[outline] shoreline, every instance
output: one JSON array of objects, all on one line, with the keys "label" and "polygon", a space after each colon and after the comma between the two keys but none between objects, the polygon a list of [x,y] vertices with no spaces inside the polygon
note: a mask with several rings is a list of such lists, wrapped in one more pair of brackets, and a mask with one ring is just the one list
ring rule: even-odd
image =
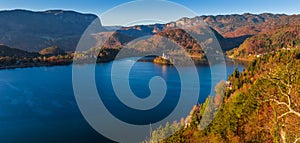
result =
[{"label": "shoreline", "polygon": [[230,56],[226,54],[226,56],[225,54],[226,58],[239,61],[246,62],[250,62],[254,60],[256,58],[243,58],[237,57],[239,58],[235,58],[232,56]]},{"label": "shoreline", "polygon": [[253,61],[254,59],[239,58],[233,58],[229,56],[226,55],[225,57],[225,61],[227,61],[235,63],[239,63],[245,66],[246,65],[247,65]]},{"label": "shoreline", "polygon": [[[72,65],[73,63],[73,59],[72,61],[68,61],[56,63],[28,63],[20,65],[1,66],[0,65],[0,70],[18,69],[28,68],[41,67],[46,67],[61,66],[65,66]],[[252,61],[253,60],[249,60],[238,58],[231,58],[227,56],[226,55],[225,60],[226,63],[231,62],[237,63],[246,64]],[[148,58],[143,58],[136,61],[139,62],[151,62],[158,65],[167,65],[165,64],[161,64],[154,61],[156,57],[146,57]],[[210,63],[206,61],[201,60],[201,62],[199,62],[199,59],[196,59],[192,58],[196,66],[197,65],[209,65]],[[116,60],[114,59],[98,59],[96,63],[105,63],[110,62]],[[166,64],[171,66],[173,64]],[[87,63],[82,63],[85,64],[89,64]]]},{"label": "shoreline", "polygon": [[0,67],[0,70],[4,70],[17,69],[29,68],[40,67],[49,67],[60,66],[64,66],[71,65],[72,63],[71,61],[70,63],[66,63],[54,64],[43,64],[31,65],[33,64],[27,65],[16,65],[8,66]]}]

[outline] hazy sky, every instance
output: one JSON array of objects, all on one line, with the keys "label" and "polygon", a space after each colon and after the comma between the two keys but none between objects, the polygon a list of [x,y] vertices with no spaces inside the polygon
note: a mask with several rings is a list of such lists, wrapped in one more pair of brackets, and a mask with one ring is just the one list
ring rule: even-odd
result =
[{"label": "hazy sky", "polygon": [[[300,0],[169,0],[173,2],[180,4],[193,11],[198,15],[209,15],[228,14],[257,13],[263,13],[265,12],[276,13],[295,14],[300,13]],[[40,11],[52,9],[57,9],[72,10],[80,12],[88,13],[92,13],[100,15],[104,12],[121,4],[132,1],[130,0],[0,0],[0,10],[17,9],[25,9],[29,10]],[[166,20],[176,20],[176,18],[183,16],[179,14],[175,18],[176,13],[172,12],[170,18],[166,18]],[[106,22],[105,25],[110,25],[121,24],[122,22],[119,23],[115,21],[111,20]],[[158,8],[160,13],[165,13],[169,12]],[[137,4],[136,8],[144,9],[144,7],[139,7]],[[136,10],[129,9],[128,11],[136,12]],[[152,11],[156,11],[155,9],[151,9]],[[146,0],[151,1],[153,0]]]}]

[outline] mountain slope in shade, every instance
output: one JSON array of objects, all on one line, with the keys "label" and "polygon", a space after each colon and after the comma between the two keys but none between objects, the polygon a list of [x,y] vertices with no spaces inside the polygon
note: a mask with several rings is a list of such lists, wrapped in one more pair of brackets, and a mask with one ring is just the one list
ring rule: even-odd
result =
[{"label": "mountain slope in shade", "polygon": [[[23,10],[13,10],[11,11],[0,11],[0,24],[1,22],[0,31],[0,43],[23,50],[30,51],[38,52],[46,47],[53,46],[57,46],[61,47],[64,51],[72,51],[76,48],[78,41],[82,34],[85,30],[93,21],[97,19],[97,15],[87,14],[83,14],[71,11],[54,10],[39,12],[35,12]],[[100,21],[98,21],[100,25]]]},{"label": "mountain slope in shade", "polygon": [[95,35],[98,40],[103,41],[100,43],[103,43],[103,47],[112,49],[117,48],[119,48],[127,44],[131,41],[135,39],[147,36],[152,36],[156,34],[164,29],[164,25],[162,24],[155,24],[151,25],[139,25],[128,27],[122,27],[118,29],[115,29],[115,31],[105,32],[97,33],[99,34]]},{"label": "mountain slope in shade", "polygon": [[13,57],[31,57],[39,55],[36,53],[32,53],[17,49],[8,47],[8,46],[0,44],[0,57],[6,57],[4,56]]},{"label": "mountain slope in shade", "polygon": [[[207,59],[205,55],[210,54],[211,60],[212,63],[216,57],[214,57],[222,53],[222,49],[215,49],[221,46],[214,44],[218,44],[218,40],[224,38],[213,30],[209,26],[201,24],[203,25],[196,25],[185,30],[178,28],[171,28],[165,29],[151,36],[140,38],[138,40],[134,40],[128,43],[126,47],[129,48],[128,55],[136,56],[138,55],[132,55],[132,53],[140,54],[141,53],[145,53],[149,55],[156,54],[160,55],[165,54],[172,57],[177,57],[173,60],[182,62],[183,55],[190,56],[194,59],[200,63],[204,63]],[[216,37],[211,34],[215,33]],[[135,52],[131,52],[131,50]]]},{"label": "mountain slope in shade", "polygon": [[[119,48],[126,45],[127,44],[131,41],[142,37],[153,36],[162,36],[174,41],[181,46],[186,49],[188,49],[191,51],[195,51],[199,50],[199,46],[196,40],[187,33],[188,31],[193,32],[201,31],[201,25],[195,25],[186,29],[183,29],[175,27],[166,27],[168,26],[162,27],[160,24],[159,27],[156,25],[151,25],[147,26],[143,25],[144,29],[144,30],[140,29],[140,27],[138,26],[132,27],[122,28],[114,32],[104,32],[97,34],[97,38],[102,40],[103,41],[105,36],[110,36],[105,38],[108,39],[104,42],[103,46],[106,48]],[[238,39],[232,38],[225,38],[221,35],[215,30],[211,28],[209,30],[215,34],[213,35],[209,35],[209,36],[217,38],[217,39],[221,46],[224,51],[226,51],[239,46],[242,42],[242,38]],[[144,31],[146,28],[148,30]]]}]

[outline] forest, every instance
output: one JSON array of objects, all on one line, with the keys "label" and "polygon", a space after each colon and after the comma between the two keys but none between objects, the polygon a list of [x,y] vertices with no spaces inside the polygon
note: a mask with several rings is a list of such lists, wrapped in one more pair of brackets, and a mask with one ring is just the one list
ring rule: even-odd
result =
[{"label": "forest", "polygon": [[[175,122],[171,125],[169,123],[165,126],[158,129],[152,132],[152,137],[149,142],[159,142],[166,143],[177,142],[194,143],[198,142],[217,143],[222,142],[226,143],[255,142],[271,142],[276,143],[280,142],[289,143],[295,143],[300,142],[300,92],[300,68],[300,49],[294,49],[290,50],[282,50],[275,53],[270,53],[256,59],[249,63],[248,67],[242,72],[236,70],[229,78],[227,82],[223,81],[215,88],[216,96],[209,96],[205,103],[195,106],[192,110],[189,117],[184,120],[189,122],[188,126],[184,126],[178,131],[169,137],[167,136],[170,129],[177,127],[179,123]],[[218,98],[218,92],[225,90],[224,100],[220,107],[218,112],[210,112],[215,115],[213,120],[204,130],[201,126],[201,120],[205,118],[204,110],[213,110],[211,102],[216,103]],[[225,85],[229,83],[231,85]]]}]

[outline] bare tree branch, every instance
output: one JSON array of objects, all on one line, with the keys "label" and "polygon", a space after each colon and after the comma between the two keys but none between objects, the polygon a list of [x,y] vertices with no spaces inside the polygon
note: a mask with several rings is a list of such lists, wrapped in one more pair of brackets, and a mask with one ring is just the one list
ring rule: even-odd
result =
[{"label": "bare tree branch", "polygon": [[286,137],[285,136],[286,134],[282,129],[280,133],[283,143],[286,143]]},{"label": "bare tree branch", "polygon": [[295,111],[295,110],[290,107],[292,106],[290,106],[286,103],[285,102],[281,102],[275,99],[270,99],[266,101],[271,101],[275,102],[279,105],[285,105],[288,109],[289,111],[285,113],[284,113],[277,118],[279,119],[289,114],[294,114],[300,118],[300,113]]},{"label": "bare tree branch", "polygon": [[298,138],[293,142],[296,143],[299,141],[300,141],[300,138]]}]

